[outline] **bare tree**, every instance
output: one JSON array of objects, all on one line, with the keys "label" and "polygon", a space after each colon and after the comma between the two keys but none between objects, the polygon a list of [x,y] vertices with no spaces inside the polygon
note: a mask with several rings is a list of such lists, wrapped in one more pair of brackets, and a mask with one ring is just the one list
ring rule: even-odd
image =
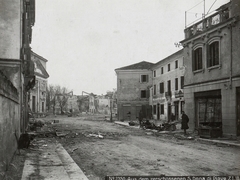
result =
[{"label": "bare tree", "polygon": [[64,114],[64,111],[66,107],[69,95],[68,91],[66,87],[56,86],[56,98],[55,98],[57,103],[58,103],[59,106],[61,111],[61,114]]},{"label": "bare tree", "polygon": [[61,114],[63,114],[66,107],[68,98],[69,96],[68,89],[66,87],[62,87],[59,85],[49,85],[49,87],[47,89],[47,103],[48,109],[52,108],[53,110],[53,114],[57,113],[55,111],[56,107],[59,107],[61,112]]}]

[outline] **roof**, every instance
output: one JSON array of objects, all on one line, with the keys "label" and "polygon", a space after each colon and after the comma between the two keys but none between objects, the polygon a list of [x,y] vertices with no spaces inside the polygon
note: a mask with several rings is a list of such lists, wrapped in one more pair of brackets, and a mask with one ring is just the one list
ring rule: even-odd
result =
[{"label": "roof", "polygon": [[32,51],[31,52],[32,54],[37,57],[46,62],[47,62],[49,61],[36,53]]},{"label": "roof", "polygon": [[47,62],[47,60],[33,52],[31,53],[37,58],[31,58],[32,63],[33,61],[34,67],[34,74],[41,77],[46,78],[50,77],[49,76],[49,75],[44,67],[40,61],[41,60],[45,60],[43,61]]},{"label": "roof", "polygon": [[141,62],[127,66],[115,69],[115,71],[120,70],[130,70],[145,69],[151,69],[151,68],[154,64],[154,63],[143,61]]},{"label": "roof", "polygon": [[175,56],[182,55],[183,55],[183,49],[180,50],[176,52],[161,60],[154,65],[154,67],[159,65],[160,64],[161,64],[166,61],[167,61]]}]

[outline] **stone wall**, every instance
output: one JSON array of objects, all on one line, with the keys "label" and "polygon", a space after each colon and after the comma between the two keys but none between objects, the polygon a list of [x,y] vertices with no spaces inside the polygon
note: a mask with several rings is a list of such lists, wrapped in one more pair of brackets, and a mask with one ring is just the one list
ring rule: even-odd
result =
[{"label": "stone wall", "polygon": [[18,102],[19,101],[18,92],[11,82],[6,76],[5,77],[1,71],[0,72],[0,145],[1,143],[0,150],[0,173],[5,171],[15,152],[17,148],[17,141],[15,135],[15,131],[16,133],[19,138],[20,130],[20,106]]}]

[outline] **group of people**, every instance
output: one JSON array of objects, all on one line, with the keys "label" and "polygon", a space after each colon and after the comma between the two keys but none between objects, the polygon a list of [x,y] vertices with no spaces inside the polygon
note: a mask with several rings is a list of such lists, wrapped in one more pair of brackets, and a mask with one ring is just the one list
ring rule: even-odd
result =
[{"label": "group of people", "polygon": [[[184,135],[188,134],[187,133],[187,129],[189,129],[189,128],[188,124],[189,120],[188,116],[186,115],[184,111],[182,111],[182,116],[181,129],[185,130],[184,131]],[[143,121],[143,114],[142,110],[140,110],[138,120],[139,118],[139,123],[140,127],[142,127]],[[173,116],[174,115],[170,116],[173,117]]]}]

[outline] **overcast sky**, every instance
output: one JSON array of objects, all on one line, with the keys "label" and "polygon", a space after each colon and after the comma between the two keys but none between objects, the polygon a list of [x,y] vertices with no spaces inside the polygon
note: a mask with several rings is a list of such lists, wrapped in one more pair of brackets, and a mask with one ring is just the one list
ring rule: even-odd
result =
[{"label": "overcast sky", "polygon": [[[117,77],[114,70],[121,67],[144,61],[155,63],[179,50],[174,44],[184,39],[185,17],[185,11],[187,11],[187,23],[200,18],[203,11],[204,3],[200,0],[36,0],[36,20],[33,29],[33,38],[31,47],[34,52],[48,60],[47,66],[47,70],[50,76],[48,80],[49,84],[65,86],[76,95],[81,95],[83,91],[100,95],[116,87],[116,83]],[[209,12],[224,4],[230,0],[217,0]],[[215,0],[206,0],[205,12],[207,12]]]}]

